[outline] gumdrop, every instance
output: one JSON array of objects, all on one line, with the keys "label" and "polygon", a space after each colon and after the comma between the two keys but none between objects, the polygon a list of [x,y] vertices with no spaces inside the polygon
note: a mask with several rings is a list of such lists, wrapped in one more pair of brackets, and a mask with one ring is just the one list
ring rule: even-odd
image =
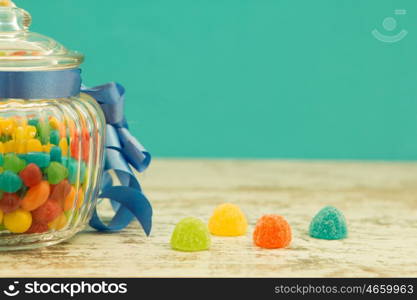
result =
[{"label": "gumdrop", "polygon": [[52,184],[57,184],[63,180],[68,177],[68,170],[65,166],[60,163],[56,162],[51,162],[46,171],[49,183]]},{"label": "gumdrop", "polygon": [[42,173],[40,169],[36,164],[32,163],[28,165],[27,165],[25,169],[22,170],[19,174],[19,175],[26,187],[32,187],[38,184],[42,181]]},{"label": "gumdrop", "polygon": [[32,211],[36,209],[45,203],[48,199],[50,192],[50,187],[48,182],[46,181],[42,181],[37,185],[30,188],[25,195],[22,201],[21,206],[24,210],[28,211]]},{"label": "gumdrop", "polygon": [[213,214],[210,219],[208,226],[210,231],[213,235],[222,236],[240,236],[246,234],[248,225],[247,220],[244,214],[238,206],[230,203],[227,203],[220,205],[215,209]]},{"label": "gumdrop", "polygon": [[211,243],[211,239],[206,225],[200,220],[196,218],[192,217],[188,217],[181,220],[176,226],[172,235],[171,240],[171,247],[176,250],[183,251],[200,251],[205,250],[209,248]]},{"label": "gumdrop", "polygon": [[7,170],[17,173],[24,169],[26,165],[26,162],[15,154],[9,153],[11,154],[6,154],[4,157],[4,161],[3,166],[4,170]]},{"label": "gumdrop", "polygon": [[13,193],[19,190],[22,186],[22,181],[18,175],[11,171],[6,171],[0,174],[0,190],[9,193]]},{"label": "gumdrop", "polygon": [[25,158],[28,163],[33,163],[40,167],[40,168],[44,168],[48,166],[50,163],[50,155],[46,153],[40,152],[30,152],[25,155]]},{"label": "gumdrop", "polygon": [[309,229],[309,235],[314,238],[320,239],[331,240],[336,240],[343,239],[347,237],[347,227],[345,218],[343,214],[337,208],[330,206],[326,206],[317,213],[315,217],[311,221]]},{"label": "gumdrop", "polygon": [[56,146],[55,146],[51,148],[50,155],[50,160],[52,161],[61,162],[62,160],[62,151],[60,147]]},{"label": "gumdrop", "polygon": [[263,215],[258,221],[255,228],[253,235],[253,240],[254,244],[262,248],[271,249],[283,248],[287,247],[290,243],[292,238],[291,228],[289,224],[284,217],[277,215]]},{"label": "gumdrop", "polygon": [[22,201],[22,200],[17,194],[13,193],[3,193],[3,195],[0,201],[0,210],[1,210],[5,213],[9,213],[14,211],[18,209]]},{"label": "gumdrop", "polygon": [[33,222],[31,226],[25,233],[31,234],[32,233],[43,233],[49,230],[49,226],[47,224],[43,223],[37,223]]},{"label": "gumdrop", "polygon": [[44,223],[46,224],[54,220],[59,216],[61,215],[62,211],[62,209],[58,203],[54,201],[48,200],[41,206],[32,212],[32,217],[34,222],[39,223]]}]

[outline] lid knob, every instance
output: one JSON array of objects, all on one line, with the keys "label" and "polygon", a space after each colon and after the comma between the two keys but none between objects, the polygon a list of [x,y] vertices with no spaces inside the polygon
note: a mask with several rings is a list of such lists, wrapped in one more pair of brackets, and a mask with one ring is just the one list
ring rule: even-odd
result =
[{"label": "lid knob", "polygon": [[31,15],[26,11],[22,9],[16,7],[16,6],[12,1],[8,0],[0,0],[0,32],[7,32],[24,31],[28,30],[31,23]]}]

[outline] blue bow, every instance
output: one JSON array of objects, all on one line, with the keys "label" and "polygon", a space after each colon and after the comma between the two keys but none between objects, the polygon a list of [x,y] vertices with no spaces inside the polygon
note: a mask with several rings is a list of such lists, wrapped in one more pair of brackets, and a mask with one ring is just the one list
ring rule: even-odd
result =
[{"label": "blue bow", "polygon": [[[151,155],[144,148],[129,132],[127,122],[124,116],[124,99],[125,89],[120,85],[116,83],[111,83],[92,88],[88,88],[82,87],[81,91],[93,97],[100,105],[104,113],[106,120],[105,162],[101,188],[100,198],[109,198],[116,213],[108,225],[104,224],[98,215],[97,209],[94,210],[93,215],[90,221],[90,226],[100,231],[118,231],[128,226],[134,217],[139,221],[147,235],[149,235],[152,227],[152,207],[144,194],[136,177],[130,166],[142,173],[149,165],[151,160]],[[114,186],[112,174],[112,171],[120,182],[121,186]]]}]

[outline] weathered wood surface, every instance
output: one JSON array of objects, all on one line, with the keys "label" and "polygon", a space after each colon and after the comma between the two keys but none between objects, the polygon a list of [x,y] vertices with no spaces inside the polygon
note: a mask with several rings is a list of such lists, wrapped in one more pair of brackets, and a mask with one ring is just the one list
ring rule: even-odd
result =
[{"label": "weathered wood surface", "polygon": [[[304,277],[308,276],[333,277],[417,276],[417,163],[257,161],[205,160],[155,160],[149,171],[140,177],[145,189],[154,206],[154,227],[151,237],[147,238],[135,223],[119,234],[102,234],[90,231],[79,234],[68,242],[48,248],[17,252],[0,253],[0,276],[77,276],[119,277],[124,276],[144,277],[181,276],[250,277]],[[239,204],[249,217],[250,229],[246,237],[232,238],[213,237],[212,250],[196,253],[183,253],[170,250],[168,242],[175,223],[185,216],[197,216],[207,221],[213,208],[223,202],[233,202]],[[285,250],[263,250],[252,246],[251,235],[256,219],[264,213],[276,213],[286,216],[293,228],[293,241],[290,248]],[[335,205],[344,211],[349,223],[350,237],[342,241],[326,241],[311,239],[306,233],[311,218],[323,205]]]}]

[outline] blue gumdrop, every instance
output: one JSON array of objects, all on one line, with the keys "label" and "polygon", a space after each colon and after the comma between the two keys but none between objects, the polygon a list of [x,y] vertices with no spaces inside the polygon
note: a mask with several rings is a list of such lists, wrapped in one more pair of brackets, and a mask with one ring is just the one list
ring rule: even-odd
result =
[{"label": "blue gumdrop", "polygon": [[18,191],[22,186],[22,181],[20,177],[16,174],[13,172],[8,170],[0,174],[0,190],[9,193],[14,193]]},{"label": "blue gumdrop", "polygon": [[50,155],[50,159],[51,161],[62,162],[62,151],[60,147],[56,146],[55,146],[51,148]]},{"label": "blue gumdrop", "polygon": [[344,215],[337,208],[330,206],[326,206],[317,213],[310,223],[309,234],[313,238],[329,240],[337,240],[346,238],[348,233],[346,221]]},{"label": "blue gumdrop", "polygon": [[49,166],[50,162],[50,156],[48,153],[38,152],[31,152],[26,154],[25,158],[28,164],[31,163],[33,163],[37,165],[41,168],[45,168]]},{"label": "blue gumdrop", "polygon": [[51,144],[58,145],[60,140],[60,134],[58,130],[52,130],[50,133],[50,142]]}]

